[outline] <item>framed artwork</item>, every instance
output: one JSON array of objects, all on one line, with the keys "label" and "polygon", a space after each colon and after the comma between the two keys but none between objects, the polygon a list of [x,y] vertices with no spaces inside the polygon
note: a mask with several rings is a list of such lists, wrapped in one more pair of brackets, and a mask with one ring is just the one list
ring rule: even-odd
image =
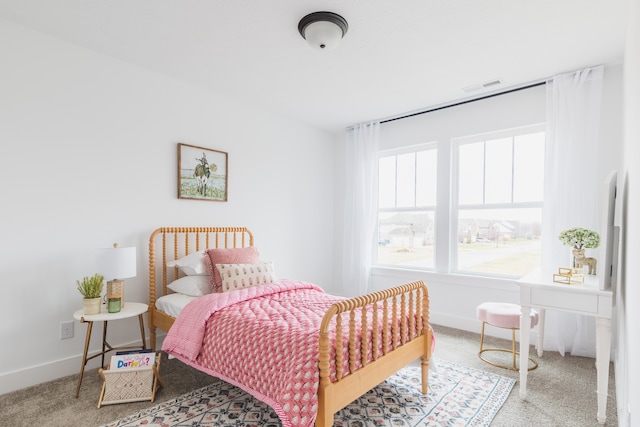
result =
[{"label": "framed artwork", "polygon": [[207,148],[190,145],[178,142],[178,199],[190,199],[227,202],[228,160],[228,153]]}]

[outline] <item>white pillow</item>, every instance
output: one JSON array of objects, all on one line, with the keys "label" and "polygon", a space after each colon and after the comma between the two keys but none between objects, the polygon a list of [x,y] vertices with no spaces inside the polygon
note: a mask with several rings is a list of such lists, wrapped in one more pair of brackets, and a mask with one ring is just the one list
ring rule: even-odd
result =
[{"label": "white pillow", "polygon": [[208,276],[200,275],[193,275],[191,276],[185,276],[174,281],[169,284],[168,288],[178,293],[196,297],[211,293],[211,290]]},{"label": "white pillow", "polygon": [[166,264],[167,267],[178,267],[184,274],[189,275],[208,275],[210,274],[208,270],[204,256],[205,254],[205,249],[188,255],[180,259],[171,261]]},{"label": "white pillow", "polygon": [[222,280],[222,292],[226,292],[258,285],[273,283],[277,281],[274,273],[273,266],[271,262],[256,264],[216,264]]}]

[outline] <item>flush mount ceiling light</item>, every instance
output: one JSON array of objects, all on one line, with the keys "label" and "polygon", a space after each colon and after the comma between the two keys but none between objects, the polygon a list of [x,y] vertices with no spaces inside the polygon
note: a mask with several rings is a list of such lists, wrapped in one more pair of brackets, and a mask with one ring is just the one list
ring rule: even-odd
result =
[{"label": "flush mount ceiling light", "polygon": [[331,12],[321,11],[323,12],[315,12],[307,15],[301,19],[298,25],[298,29],[301,35],[308,43],[311,47],[321,50],[329,50],[335,48],[340,42],[343,37],[347,32],[348,28],[348,22],[341,16]]}]

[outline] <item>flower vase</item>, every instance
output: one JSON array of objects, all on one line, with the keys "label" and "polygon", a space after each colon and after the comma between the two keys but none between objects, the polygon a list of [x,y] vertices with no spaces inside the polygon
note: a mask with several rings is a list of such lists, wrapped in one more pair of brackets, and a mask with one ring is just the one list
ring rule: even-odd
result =
[{"label": "flower vase", "polygon": [[573,247],[571,251],[571,266],[572,268],[576,268],[576,261],[577,251],[579,251],[579,249],[575,247]]}]

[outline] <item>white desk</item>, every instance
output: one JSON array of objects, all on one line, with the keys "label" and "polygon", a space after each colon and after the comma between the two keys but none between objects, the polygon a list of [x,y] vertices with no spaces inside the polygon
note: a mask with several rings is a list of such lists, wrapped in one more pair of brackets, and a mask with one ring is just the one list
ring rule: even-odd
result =
[{"label": "white desk", "polygon": [[522,315],[520,321],[520,398],[525,399],[526,395],[530,338],[530,328],[529,319],[531,307],[539,308],[540,314],[538,341],[538,356],[542,358],[544,331],[544,315],[546,309],[558,310],[596,317],[596,348],[597,386],[597,398],[598,402],[597,419],[599,423],[605,423],[609,372],[611,337],[611,327],[613,294],[611,290],[601,291],[598,286],[598,282],[595,276],[585,276],[585,284],[562,284],[553,282],[551,273],[546,277],[541,276],[540,271],[521,278],[517,282],[520,288],[520,304],[522,308]]}]

